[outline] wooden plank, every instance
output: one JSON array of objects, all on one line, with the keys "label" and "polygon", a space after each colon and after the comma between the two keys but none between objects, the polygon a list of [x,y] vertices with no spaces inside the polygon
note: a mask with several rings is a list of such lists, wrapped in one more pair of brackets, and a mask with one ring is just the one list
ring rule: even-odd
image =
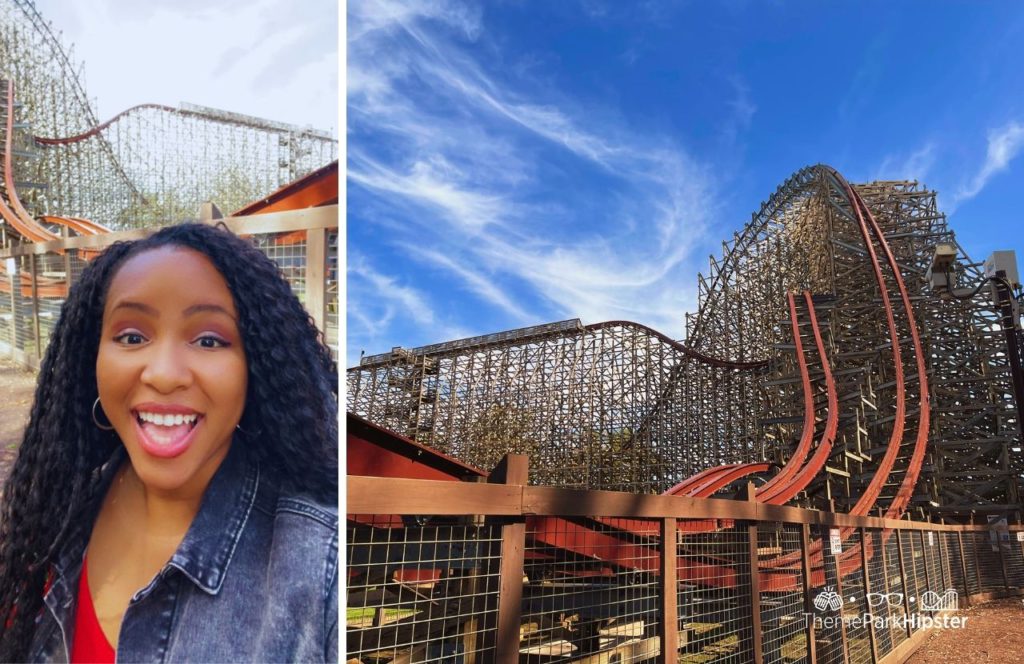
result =
[{"label": "wooden plank", "polygon": [[347,514],[458,515],[477,514],[490,516],[495,515],[520,515],[523,487],[513,486],[428,480],[413,480],[397,478],[380,478],[348,475],[346,483],[346,510]]},{"label": "wooden plank", "polygon": [[[869,611],[869,604],[867,599],[867,595],[871,590],[869,569],[868,571],[867,544],[868,531],[861,527],[860,532],[861,564],[862,568],[863,585],[865,594],[865,612]],[[869,621],[867,627],[872,655],[872,661],[877,662],[879,658],[878,653],[877,638],[874,628],[874,621]]]},{"label": "wooden plank", "polygon": [[326,298],[325,294],[326,258],[326,228],[316,228],[306,230],[305,293],[306,297],[305,308],[309,313],[318,329],[326,335]]},{"label": "wooden plank", "polygon": [[658,661],[663,664],[675,664],[678,660],[679,639],[678,634],[677,526],[675,518],[664,518],[661,523],[661,542],[659,563],[660,581],[661,619],[658,626],[658,635],[663,646],[660,650]]},{"label": "wooden plank", "polygon": [[[215,220],[214,223],[222,223],[237,234],[250,235],[297,231],[317,228],[334,229],[339,227],[339,205],[326,205],[318,207],[238,217],[231,217]],[[96,248],[101,249],[117,241],[132,241],[142,239],[152,234],[157,228],[122,231],[86,236],[79,236],[39,243],[28,243],[0,251],[0,259],[16,256],[37,254],[56,253],[68,248]]]},{"label": "wooden plank", "polygon": [[[758,549],[758,522],[751,522],[748,526],[748,563],[750,586],[750,605],[752,628],[752,647],[753,663],[758,664],[764,663],[760,592],[759,562],[757,553]],[[746,487],[748,505],[756,505],[755,490],[753,483],[748,483]]]},{"label": "wooden plank", "polygon": [[753,505],[740,501],[660,495],[643,495],[605,491],[592,491],[533,486],[523,488],[523,511],[527,514],[571,516],[655,518],[731,519],[752,520],[756,518],[756,511]]},{"label": "wooden plank", "polygon": [[[495,630],[495,661],[510,664],[518,664],[520,651],[520,626],[522,615],[522,601],[526,536],[525,523],[520,517],[502,524],[501,548],[498,575],[498,606]],[[500,486],[519,490],[521,495],[522,488],[528,481],[528,458],[524,455],[506,455],[489,476],[489,482],[504,482]]]},{"label": "wooden plank", "polygon": [[[811,578],[811,567],[809,551],[810,547],[810,525],[801,523],[801,552],[803,576],[804,610],[806,615],[813,616],[815,609],[813,605]],[[817,660],[814,619],[806,620],[806,636],[808,647],[808,664],[816,664]]]},{"label": "wooden plank", "polygon": [[[900,529],[904,531],[983,532],[984,526],[954,526],[850,515],[737,501],[662,495],[643,495],[606,491],[592,491],[552,487],[526,486],[514,491],[510,486],[469,484],[452,482],[442,488],[430,480],[390,479],[350,476],[347,498],[359,509],[349,508],[348,513],[464,515],[471,513],[490,515],[546,515],[566,517],[604,517],[662,519],[765,521],[837,527]],[[370,496],[365,491],[377,492]]]},{"label": "wooden plank", "polygon": [[971,604],[970,597],[970,586],[967,572],[966,557],[964,547],[964,542],[963,533],[957,533],[960,556],[959,555],[964,587],[964,591],[963,595],[965,604],[968,608]]}]

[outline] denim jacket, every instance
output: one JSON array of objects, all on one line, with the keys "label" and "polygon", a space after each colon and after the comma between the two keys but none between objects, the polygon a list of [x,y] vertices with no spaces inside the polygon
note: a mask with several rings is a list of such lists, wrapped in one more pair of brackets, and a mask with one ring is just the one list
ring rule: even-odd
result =
[{"label": "denim jacket", "polygon": [[[116,657],[118,662],[290,662],[337,661],[338,639],[337,567],[338,525],[337,508],[323,506],[303,497],[283,495],[260,473],[259,465],[246,459],[242,445],[234,443],[209,485],[198,512],[178,549],[150,583],[132,596],[121,625]],[[68,662],[73,635],[78,584],[85,549],[106,488],[126,455],[122,447],[102,469],[103,489],[53,563],[53,582],[45,596],[29,654],[31,662]]]}]

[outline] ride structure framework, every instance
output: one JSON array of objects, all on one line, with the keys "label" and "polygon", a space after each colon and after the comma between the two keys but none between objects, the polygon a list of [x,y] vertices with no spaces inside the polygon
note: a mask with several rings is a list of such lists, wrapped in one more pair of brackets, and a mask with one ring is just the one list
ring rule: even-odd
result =
[{"label": "ride structure framework", "polygon": [[85,219],[104,229],[121,230],[195,219],[201,204],[212,200],[228,213],[337,159],[337,142],[327,132],[184,103],[176,107],[141,103],[101,123],[85,91],[84,75],[70,48],[65,48],[54,27],[42,17],[31,0],[0,0],[0,77],[4,82],[2,142],[5,162],[4,203],[18,213],[27,228],[6,219],[0,234],[0,246],[6,249],[21,242],[51,239],[62,234],[88,234],[66,219]]},{"label": "ride structure framework", "polygon": [[635,322],[615,321],[586,325],[574,320],[370,356],[348,371],[348,411],[464,462],[490,469],[508,452],[530,455],[530,482],[558,486],[697,496],[732,495],[749,480],[757,484],[757,501],[899,518],[915,513],[966,521],[975,513],[1021,513],[1022,440],[1010,358],[1020,353],[1021,335],[985,287],[954,299],[932,291],[926,278],[937,244],[957,247],[950,287],[973,286],[987,277],[960,247],[929,189],[916,182],[889,181],[850,186],[834,169],[820,165],[799,170],[776,190],[698,279],[698,311],[686,316],[686,341],[681,343]]}]

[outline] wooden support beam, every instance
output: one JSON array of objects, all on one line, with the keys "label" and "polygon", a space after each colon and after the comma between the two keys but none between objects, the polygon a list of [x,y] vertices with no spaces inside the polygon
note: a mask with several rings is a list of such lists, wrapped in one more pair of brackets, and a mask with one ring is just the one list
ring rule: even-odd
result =
[{"label": "wooden support beam", "polygon": [[811,578],[811,568],[809,551],[810,547],[810,525],[801,523],[801,552],[803,579],[804,601],[804,612],[807,617],[806,636],[808,647],[808,664],[817,664],[817,658],[815,636],[814,614],[815,608],[813,604]]},{"label": "wooden support beam", "polygon": [[660,582],[661,618],[658,628],[660,643],[658,662],[662,664],[676,664],[678,660],[679,639],[677,561],[677,522],[675,518],[666,518],[661,520],[661,541],[659,565]]},{"label": "wooden support beam", "polygon": [[895,531],[897,543],[898,560],[900,572],[901,583],[903,590],[905,615],[907,619],[905,623],[906,634],[909,639],[912,633],[910,617],[912,615],[910,603],[910,594],[907,581],[908,581],[906,570],[906,563],[902,545],[902,541],[903,535],[899,529]]},{"label": "wooden support beam", "polygon": [[[747,529],[748,535],[748,559],[750,586],[750,602],[752,637],[753,663],[758,664],[763,664],[763,640],[761,614],[759,566],[758,562],[758,522],[750,522]],[[747,502],[756,503],[755,494],[755,485],[748,481],[746,489]]]},{"label": "wooden support beam", "polygon": [[[861,564],[864,592],[865,612],[870,613],[867,594],[871,591],[871,581],[868,568],[867,547],[868,530],[860,527],[860,536]],[[867,627],[873,663],[879,661],[877,639],[874,628],[874,621],[869,621]]]},{"label": "wooden support beam", "polygon": [[969,607],[971,605],[970,598],[970,590],[967,572],[966,558],[964,548],[964,540],[962,532],[957,532],[957,535],[960,554],[960,563],[964,587],[964,591],[963,595],[965,606]]},{"label": "wooden support beam", "polygon": [[[520,635],[525,549],[525,519],[515,517],[505,521],[501,527],[502,536],[498,577],[498,603],[494,639],[494,661],[504,664],[519,664]],[[506,455],[489,477],[491,482],[522,486],[528,482],[528,461],[526,455]]]}]

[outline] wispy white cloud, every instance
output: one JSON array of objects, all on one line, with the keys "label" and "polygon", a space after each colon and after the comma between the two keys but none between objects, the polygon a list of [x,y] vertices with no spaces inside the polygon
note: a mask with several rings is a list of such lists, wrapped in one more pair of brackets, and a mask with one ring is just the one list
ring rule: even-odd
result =
[{"label": "wispy white cloud", "polygon": [[427,303],[429,299],[427,295],[414,288],[401,284],[397,278],[380,273],[366,260],[350,255],[347,271],[350,281],[354,278],[363,280],[371,286],[384,304],[387,316],[381,320],[385,323],[391,319],[395,312],[394,306],[400,307],[403,314],[407,314],[418,325],[433,325],[436,321],[434,313]]},{"label": "wispy white cloud", "polygon": [[[388,245],[402,254],[439,267],[453,280],[447,284],[435,281],[431,287],[472,293],[478,301],[503,314],[509,326],[577,316],[588,322],[626,318],[660,328],[673,336],[680,336],[684,311],[694,307],[692,277],[687,261],[714,211],[714,180],[707,170],[666,137],[636,132],[612,110],[583,107],[525,75],[517,74],[514,85],[489,71],[482,54],[500,48],[488,41],[483,17],[454,2],[362,2],[349,14],[349,141],[350,223],[375,223],[352,202],[353,192],[391,210]],[[476,334],[495,330],[478,328],[476,307],[450,312],[453,323]],[[740,89],[734,107],[738,123],[748,124],[756,108]],[[419,342],[444,340],[444,323],[436,320]],[[373,294],[349,287],[350,308],[358,307]],[[396,297],[395,281],[379,283]],[[373,278],[366,278],[361,286],[373,287]]]},{"label": "wispy white cloud", "polygon": [[910,179],[922,182],[926,180],[936,161],[937,154],[936,145],[933,141],[928,141],[918,149],[908,154],[887,154],[871,176],[871,180],[905,180]]},{"label": "wispy white cloud", "polygon": [[977,196],[990,180],[994,176],[1007,168],[1009,164],[1024,147],[1024,126],[1015,121],[1011,121],[1007,124],[988,133],[986,159],[980,170],[964,185],[959,188],[954,195],[950,208],[951,213],[960,204]]},{"label": "wispy white cloud", "polygon": [[469,288],[487,302],[498,307],[522,323],[537,323],[537,318],[528,313],[500,289],[495,283],[478,272],[466,266],[465,262],[459,262],[434,250],[427,250],[404,243],[403,248],[412,257],[428,261],[449,271],[463,280]]},{"label": "wispy white cloud", "polygon": [[727,103],[730,113],[724,122],[723,137],[728,144],[735,143],[741,133],[749,129],[757,110],[757,106],[751,98],[749,86],[737,75],[729,76],[729,82],[733,90],[733,96]]},{"label": "wispy white cloud", "polygon": [[350,164],[349,180],[385,194],[394,194],[417,201],[435,208],[463,230],[470,231],[478,230],[491,223],[499,223],[508,205],[500,196],[470,190],[459,185],[464,179],[459,172],[439,156],[411,163],[403,173],[357,153]]}]

